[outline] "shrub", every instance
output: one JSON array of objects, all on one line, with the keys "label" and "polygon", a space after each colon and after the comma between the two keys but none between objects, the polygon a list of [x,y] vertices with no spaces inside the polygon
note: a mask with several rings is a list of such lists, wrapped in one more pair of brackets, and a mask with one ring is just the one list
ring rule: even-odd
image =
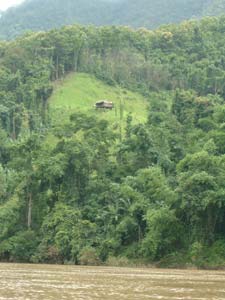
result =
[{"label": "shrub", "polygon": [[25,262],[30,262],[32,256],[35,252],[38,244],[38,240],[36,235],[33,231],[29,230],[30,231],[20,232],[16,235],[12,237],[0,244],[0,257],[4,259],[5,258],[10,261]]},{"label": "shrub", "polygon": [[100,258],[99,257],[95,249],[91,247],[84,247],[79,254],[78,261],[80,265],[89,265],[96,266],[101,264]]},{"label": "shrub", "polygon": [[131,264],[127,257],[121,257],[109,256],[109,257],[106,262],[107,267],[108,266],[121,267],[126,267],[131,265]]},{"label": "shrub", "polygon": [[41,243],[38,248],[36,253],[32,256],[31,261],[34,263],[62,263],[63,261],[62,257],[58,248],[54,245],[46,245],[45,243]]}]

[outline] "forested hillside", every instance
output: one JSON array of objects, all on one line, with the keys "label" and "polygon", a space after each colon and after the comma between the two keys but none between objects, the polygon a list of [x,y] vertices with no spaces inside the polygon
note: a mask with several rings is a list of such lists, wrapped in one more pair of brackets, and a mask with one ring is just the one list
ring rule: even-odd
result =
[{"label": "forested hillside", "polygon": [[[129,261],[145,263],[158,262],[164,266],[176,266],[195,265],[202,267],[219,267],[225,264],[225,106],[225,17],[186,22],[179,26],[173,25],[154,31],[144,29],[134,30],[124,27],[93,27],[71,26],[45,33],[31,33],[14,41],[0,43],[0,250],[1,261],[52,262],[91,264],[107,263],[120,265]],[[68,79],[72,72],[86,73],[97,78],[99,89],[108,86],[120,91],[117,97],[141,94],[147,104],[143,107],[147,117],[138,122],[134,120],[135,112],[124,115],[122,101],[118,107],[119,122],[115,123],[109,115],[115,111],[100,114],[92,110],[72,110],[68,120],[56,119],[54,109],[55,101],[62,103]],[[79,99],[79,87],[74,87],[75,99]],[[56,90],[51,94],[60,83],[62,91]],[[61,116],[64,109],[61,103]]]},{"label": "forested hillside", "polygon": [[210,2],[209,3],[209,4],[205,6],[204,10],[203,11],[203,15],[208,15],[208,16],[212,15],[210,16],[220,15],[225,13],[225,1],[223,0],[215,0]]},{"label": "forested hillside", "polygon": [[115,25],[126,25],[134,27],[146,27],[152,29],[164,24],[176,23],[193,18],[198,18],[209,15],[211,16],[225,14],[225,1],[223,0],[131,0],[67,0],[63,1],[57,0],[26,0],[20,6],[10,9],[1,16],[0,21],[0,36],[4,39],[10,39],[28,30],[47,30],[53,28],[57,28],[64,25],[73,24]]}]

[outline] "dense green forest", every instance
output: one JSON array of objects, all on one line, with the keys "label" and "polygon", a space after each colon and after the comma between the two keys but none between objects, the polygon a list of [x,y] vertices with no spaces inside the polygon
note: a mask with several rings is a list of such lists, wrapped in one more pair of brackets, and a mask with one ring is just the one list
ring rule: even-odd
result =
[{"label": "dense green forest", "polygon": [[27,0],[19,6],[10,9],[2,14],[0,21],[0,37],[7,39],[15,37],[25,31],[30,30],[36,31],[57,28],[66,25],[75,24],[73,23],[88,25],[123,25],[135,27],[146,27],[152,29],[157,27],[163,24],[176,23],[193,18],[200,18],[203,16],[217,16],[225,13],[225,0],[134,0],[66,0],[62,1],[58,0]]},{"label": "dense green forest", "polygon": [[[170,25],[155,31],[149,31],[145,29],[133,30],[126,27],[97,27],[70,26],[44,33],[30,33],[12,42],[0,42],[0,261],[50,262],[92,264],[124,262],[145,263],[159,262],[164,266],[196,265],[202,267],[217,267],[225,264],[225,38],[225,17],[186,22],[180,25]],[[124,93],[128,90],[143,95],[148,105],[146,121],[134,122],[132,112],[124,117],[122,104],[118,109],[120,117],[118,124],[113,124],[107,116],[100,119],[96,112],[73,111],[68,120],[57,122],[48,99],[52,94],[56,82],[64,83],[64,78],[71,72],[87,73]]]}]

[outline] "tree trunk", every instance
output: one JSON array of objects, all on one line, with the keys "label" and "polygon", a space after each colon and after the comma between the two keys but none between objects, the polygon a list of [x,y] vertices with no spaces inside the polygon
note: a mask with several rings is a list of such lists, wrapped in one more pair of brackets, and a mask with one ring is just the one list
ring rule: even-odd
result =
[{"label": "tree trunk", "polygon": [[15,140],[16,140],[16,124],[15,117],[15,113],[13,113],[12,122],[12,139]]},{"label": "tree trunk", "polygon": [[56,63],[56,80],[60,79],[59,78],[59,58],[57,54]]},{"label": "tree trunk", "polygon": [[33,201],[32,197],[32,193],[29,193],[28,200],[28,210],[27,223],[28,229],[31,229],[32,221],[32,199]]},{"label": "tree trunk", "polygon": [[74,50],[74,72],[78,71],[77,70],[77,54],[75,48]]}]

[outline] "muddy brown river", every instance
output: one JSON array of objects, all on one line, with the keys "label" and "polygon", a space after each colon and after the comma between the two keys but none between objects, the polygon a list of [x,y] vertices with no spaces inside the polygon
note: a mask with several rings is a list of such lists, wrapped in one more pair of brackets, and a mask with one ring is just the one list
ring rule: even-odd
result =
[{"label": "muddy brown river", "polygon": [[166,299],[186,299],[196,300],[205,299],[225,300],[225,272],[215,271],[197,271],[193,270],[189,271],[177,270],[147,269],[117,268],[105,267],[86,267],[66,266],[44,265],[3,264],[2,264],[0,264],[0,300],[81,300],[98,299],[117,300]]}]

